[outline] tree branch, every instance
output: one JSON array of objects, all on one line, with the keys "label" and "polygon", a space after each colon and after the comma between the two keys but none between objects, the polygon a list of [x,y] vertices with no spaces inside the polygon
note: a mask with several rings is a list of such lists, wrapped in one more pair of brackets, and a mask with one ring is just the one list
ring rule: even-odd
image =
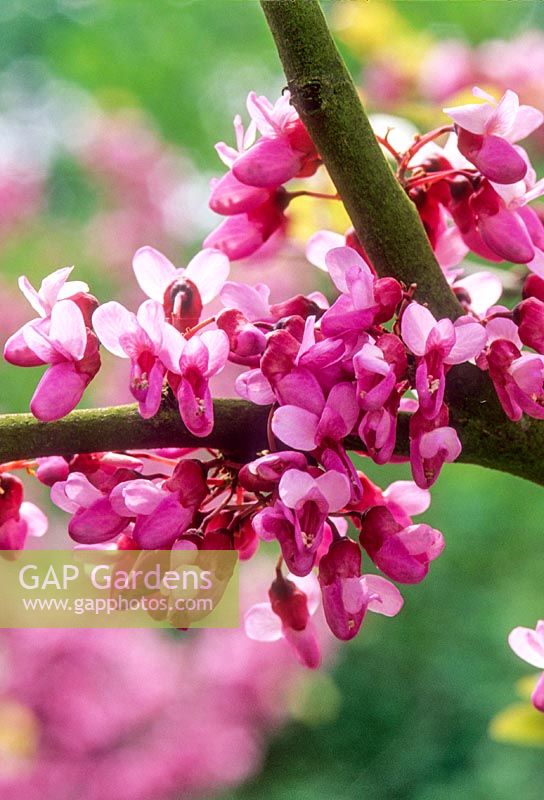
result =
[{"label": "tree branch", "polygon": [[[266,431],[269,408],[234,399],[219,399],[214,402],[215,424],[212,434],[202,439],[193,436],[182,423],[177,408],[163,407],[157,416],[146,420],[140,417],[136,405],[75,411],[59,421],[48,423],[39,422],[30,414],[14,414],[0,415],[0,462],[51,455],[69,456],[75,453],[149,449],[164,447],[213,447],[242,462],[250,460],[260,451],[268,448]],[[448,400],[450,404],[451,422],[458,432],[463,448],[459,461],[494,468],[544,485],[544,424],[524,418],[519,424],[507,420],[486,377],[475,367],[464,365],[451,369],[448,382]],[[409,455],[409,415],[400,413],[396,454],[402,456]],[[364,452],[364,445],[355,435],[344,441],[347,449]]]},{"label": "tree branch", "polygon": [[331,36],[323,13],[317,0],[261,0],[261,4],[275,41],[286,76],[293,103],[306,126],[342,199],[357,234],[380,276],[393,276],[408,285],[417,283],[416,298],[426,303],[436,316],[455,318],[463,313],[437,262],[416,209],[394,176],[377,142],[352,80]]}]

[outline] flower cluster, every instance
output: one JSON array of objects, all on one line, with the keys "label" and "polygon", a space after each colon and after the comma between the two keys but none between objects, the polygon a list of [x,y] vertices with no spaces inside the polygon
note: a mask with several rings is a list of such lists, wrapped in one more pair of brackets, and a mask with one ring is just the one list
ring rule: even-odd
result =
[{"label": "flower cluster", "polygon": [[[285,639],[302,663],[315,668],[321,659],[312,616],[321,600],[329,628],[342,641],[356,636],[368,610],[394,617],[404,602],[395,583],[420,583],[445,545],[441,532],[411,519],[429,506],[429,490],[444,465],[460,456],[462,445],[449,417],[447,373],[469,362],[488,373],[508,418],[544,417],[544,227],[528,203],[544,191],[518,141],[542,123],[542,115],[508,91],[499,103],[478,90],[482,103],[448,110],[455,124],[418,138],[401,154],[384,138],[380,140],[397,162],[398,179],[419,211],[431,242],[464,312],[456,319],[438,318],[414,298],[414,289],[391,277],[378,277],[355,234],[316,233],[308,244],[308,258],[326,271],[330,280],[326,296],[319,291],[271,303],[269,286],[229,281],[230,259],[249,258],[285,223],[287,203],[300,192],[288,193],[283,184],[294,178],[311,178],[321,161],[287,94],[274,104],[252,93],[247,101],[252,121],[246,133],[236,118],[237,149],[217,145],[230,171],[212,186],[210,205],[226,218],[184,270],[151,247],[140,248],[132,259],[135,278],[148,297],[134,313],[113,300],[100,305],[85,285],[68,281],[69,269],[59,270],[44,280],[38,292],[22,277],[20,287],[39,315],[10,337],[5,347],[6,360],[22,366],[49,365],[31,401],[31,411],[44,422],[57,419],[72,410],[100,367],[99,344],[130,363],[129,386],[144,419],[155,416],[163,403],[176,403],[185,426],[194,437],[209,438],[215,422],[209,381],[230,362],[238,368],[235,391],[249,403],[269,407],[268,449],[244,465],[217,450],[76,454],[69,459],[49,458],[32,465],[39,480],[51,487],[52,501],[70,515],[69,534],[82,547],[236,549],[241,559],[251,558],[261,541],[278,543],[281,555],[267,600],[249,609],[244,621],[249,637],[269,641]],[[468,249],[493,261],[508,258],[533,270],[525,282],[523,299],[512,311],[498,304],[501,282],[484,271],[464,278],[458,264]],[[414,481],[397,482],[383,492],[349,459],[348,448],[359,450],[378,464],[409,459]],[[3,498],[8,522],[19,508],[8,492]],[[223,307],[217,314],[203,310],[217,296]],[[25,536],[8,532],[5,539],[21,547]],[[406,432],[404,450],[398,451],[399,420]],[[363,553],[382,575],[364,571]],[[440,149],[433,140],[449,132],[447,145]]]}]

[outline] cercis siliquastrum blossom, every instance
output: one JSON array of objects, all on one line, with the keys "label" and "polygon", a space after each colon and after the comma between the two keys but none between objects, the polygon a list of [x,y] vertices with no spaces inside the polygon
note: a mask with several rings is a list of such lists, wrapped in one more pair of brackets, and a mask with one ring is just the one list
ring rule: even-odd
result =
[{"label": "cercis siliquastrum blossom", "polygon": [[[271,299],[271,287],[228,280],[230,261],[252,257],[279,230],[288,235],[288,204],[302,193],[337,203],[338,196],[313,192],[312,176],[323,164],[287,93],[274,104],[252,93],[247,100],[252,121],[245,133],[239,116],[235,119],[236,149],[221,143],[217,149],[230,171],[212,185],[210,207],[226,218],[184,269],[151,247],[139,248],[132,263],[137,282],[148,297],[134,313],[113,300],[100,305],[84,285],[67,281],[70,270],[59,270],[44,280],[38,293],[22,278],[21,288],[39,315],[11,336],[4,348],[7,361],[23,366],[50,365],[30,404],[34,415],[48,422],[71,411],[100,365],[98,343],[130,364],[129,387],[144,418],[154,417],[164,403],[176,403],[185,426],[196,438],[213,436],[214,420],[210,380],[229,362],[237,367],[234,390],[249,403],[269,407],[268,448],[247,464],[215,449],[194,448],[86,454],[16,462],[1,467],[5,484],[0,515],[7,547],[23,547],[25,535],[44,526],[26,513],[18,481],[6,471],[26,467],[51,489],[52,501],[72,516],[67,530],[80,547],[237,549],[241,561],[252,557],[261,541],[276,542],[281,552],[268,600],[247,611],[244,624],[250,637],[266,641],[284,638],[307,667],[319,665],[319,644],[312,618],[322,597],[324,615],[334,635],[343,640],[355,637],[368,611],[395,616],[404,604],[396,583],[415,584],[424,579],[445,545],[440,531],[412,520],[430,505],[429,491],[443,465],[458,458],[462,445],[450,420],[446,388],[449,370],[468,361],[488,372],[508,418],[544,417],[544,225],[530,204],[544,189],[518,142],[542,122],[541,113],[519,104],[511,91],[498,103],[478,92],[483,104],[447,110],[455,123],[416,138],[404,153],[397,152],[386,139],[379,139],[396,163],[398,179],[417,208],[441,266],[465,313],[454,321],[438,318],[394,277],[378,277],[355,233],[316,232],[308,242],[307,257],[329,275],[325,291]],[[381,464],[403,459],[396,451],[398,415],[408,415],[412,481],[399,481],[382,491],[349,458],[345,440],[358,437],[366,456]],[[464,276],[460,262],[469,249],[492,262],[507,258],[530,268],[520,303],[512,310],[498,304],[502,287],[496,275],[486,270]],[[308,190],[285,188],[291,179],[310,181]],[[223,307],[219,312],[205,309],[217,297]],[[385,576],[368,573],[370,564]],[[434,141],[447,134],[443,148]]]}]

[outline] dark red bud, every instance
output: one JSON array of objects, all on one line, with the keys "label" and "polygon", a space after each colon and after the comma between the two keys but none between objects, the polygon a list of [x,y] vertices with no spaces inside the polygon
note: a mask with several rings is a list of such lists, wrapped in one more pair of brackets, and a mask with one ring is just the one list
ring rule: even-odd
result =
[{"label": "dark red bud", "polygon": [[307,605],[307,595],[295,585],[295,583],[278,574],[277,578],[273,582],[269,590],[269,597],[273,611],[280,617],[284,626],[293,630],[300,631],[305,629],[309,619],[309,613]]},{"label": "dark red bud", "polygon": [[201,314],[203,306],[199,291],[195,284],[190,280],[186,278],[182,278],[176,280],[168,286],[164,293],[163,304],[165,312],[166,320],[172,324],[176,329],[182,333],[198,324]]}]

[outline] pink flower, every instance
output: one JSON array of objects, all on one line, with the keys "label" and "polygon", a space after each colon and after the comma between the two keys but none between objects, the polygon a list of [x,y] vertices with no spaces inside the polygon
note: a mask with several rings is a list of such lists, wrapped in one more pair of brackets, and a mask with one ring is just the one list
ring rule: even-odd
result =
[{"label": "pink flower", "polygon": [[288,203],[288,198],[282,188],[268,192],[268,196],[262,203],[243,212],[229,216],[213,231],[206,238],[203,243],[205,248],[213,248],[222,252],[231,260],[237,260],[247,258],[252,255],[258,250],[275,234],[281,235],[288,223],[284,211]]},{"label": "pink flower", "polygon": [[542,124],[544,117],[538,110],[530,106],[520,105],[518,95],[509,89],[497,104],[492,96],[476,87],[473,91],[474,95],[485,101],[481,103],[443,109],[457,124],[459,140],[458,146],[462,154],[470,161],[488,178],[496,183],[510,184],[523,179],[527,171],[527,165],[523,157],[512,144],[526,137]]},{"label": "pink flower", "polygon": [[257,534],[266,541],[277,539],[282,549],[283,556],[292,573],[303,576],[312,569],[325,532],[325,526],[328,516],[344,507],[349,502],[351,493],[349,481],[342,473],[332,470],[314,477],[310,474],[297,469],[289,469],[282,475],[279,485],[279,498],[273,506],[266,507],[254,517],[253,522]]},{"label": "pink flower", "polygon": [[455,429],[448,426],[449,414],[447,406],[443,405],[434,419],[430,420],[418,411],[410,417],[410,458],[413,477],[418,487],[428,489],[437,479],[443,464],[454,462],[461,453],[462,447]]},{"label": "pink flower", "polygon": [[164,378],[167,370],[177,368],[185,342],[181,334],[166,322],[163,307],[155,300],[147,300],[140,307],[135,315],[114,300],[99,307],[93,314],[93,325],[103,345],[113,354],[122,358],[129,358],[131,366],[130,387],[131,392],[139,404],[140,413],[145,419],[156,415],[160,405]]},{"label": "pink flower", "polygon": [[524,344],[542,354],[544,353],[544,302],[536,297],[528,297],[519,304],[514,310],[514,321],[518,326],[518,333],[521,340]]},{"label": "pink flower", "polygon": [[444,538],[439,531],[426,524],[420,524],[404,526],[397,521],[389,509],[383,506],[375,506],[366,513],[361,526],[360,542],[379,569],[392,579],[402,583],[418,583],[424,579],[428,572],[430,562],[439,556],[445,545]]},{"label": "pink flower", "polygon": [[405,348],[399,338],[392,334],[385,334],[377,340],[376,344],[365,343],[353,358],[353,362],[357,384],[357,396],[360,407],[366,411],[372,411],[381,408],[390,396],[396,385],[405,375],[407,368],[407,360]]},{"label": "pink flower", "polygon": [[413,301],[403,313],[401,321],[401,329],[403,340],[412,353],[417,357],[416,383],[421,413],[432,420],[438,414],[443,401],[445,388],[445,366],[461,363],[470,359],[480,353],[485,344],[486,334],[484,327],[470,317],[461,317],[454,323],[447,319],[443,319],[437,322],[429,310]]},{"label": "pink flower", "polygon": [[67,281],[74,267],[65,267],[55,271],[42,280],[39,291],[34,288],[26,276],[20,276],[18,283],[21,291],[38,315],[43,318],[49,317],[56,302],[60,300],[69,298],[81,292],[85,293],[89,291],[88,285],[80,281]]},{"label": "pink flower", "polygon": [[268,99],[250,92],[247,103],[248,110],[262,136],[256,143],[244,151],[237,157],[232,166],[233,175],[244,184],[253,187],[274,188],[297,176],[313,174],[319,163],[318,155],[310,138],[294,107],[290,105],[290,94],[286,92],[272,105]]},{"label": "pink flower", "polygon": [[97,340],[94,334],[86,328],[84,317],[78,305],[70,300],[59,300],[52,307],[50,317],[26,324],[20,331],[24,344],[19,344],[15,351],[10,348],[10,339],[6,344],[4,356],[12,363],[22,366],[29,366],[37,364],[50,364],[49,368],[42,377],[30,402],[30,408],[35,417],[45,422],[59,419],[69,413],[80,401],[84,391],[100,368],[100,359]]},{"label": "pink flower", "polygon": [[[509,644],[515,654],[528,663],[536,668],[544,670],[544,620],[540,620],[537,624],[535,630],[524,627],[518,627],[512,630],[508,638]],[[537,710],[544,712],[544,671],[538,681],[532,695],[532,700],[533,704]]]},{"label": "pink flower", "polygon": [[41,537],[47,532],[48,522],[44,513],[33,503],[23,500],[23,484],[16,476],[5,473],[0,475],[0,550],[20,550],[24,548],[27,536]]},{"label": "pink flower", "polygon": [[320,666],[321,656],[316,631],[311,619],[319,605],[319,585],[314,575],[310,574],[303,578],[289,574],[285,578],[278,572],[277,578],[272,584],[269,592],[270,602],[258,603],[247,610],[244,616],[244,625],[247,636],[257,641],[272,642],[284,638],[291,647],[300,663],[311,669],[316,669]]},{"label": "pink flower", "polygon": [[399,283],[393,278],[376,279],[371,269],[359,254],[352,247],[340,247],[329,251],[326,256],[327,269],[334,283],[342,294],[322,317],[321,328],[325,335],[332,336],[354,330],[358,331],[365,330],[373,324],[386,321],[391,318],[402,297],[402,291]]},{"label": "pink flower", "polygon": [[218,295],[229,274],[230,268],[229,260],[225,254],[216,249],[207,248],[197,253],[185,268],[176,268],[163,254],[151,247],[147,246],[139,249],[135,254],[133,260],[133,270],[142,291],[150,298],[164,305],[167,320],[183,333],[189,328],[197,324],[203,307]]},{"label": "pink flower", "polygon": [[387,580],[377,575],[361,575],[361,551],[357,544],[348,538],[340,538],[333,542],[327,554],[323,556],[319,563],[319,581],[321,588],[325,615],[330,628],[336,637],[342,640],[352,639],[358,632],[368,610],[388,616],[395,616],[402,608],[403,600],[397,588]]},{"label": "pink flower", "polygon": [[247,464],[243,465],[238,474],[239,481],[247,490],[263,492],[272,491],[279,483],[286,470],[293,469],[305,471],[307,467],[306,457],[301,453],[293,451],[278,451],[264,455]]},{"label": "pink flower", "polygon": [[177,396],[181,417],[186,426],[195,436],[204,437],[210,434],[214,426],[213,405],[209,384],[209,379],[220,372],[226,364],[229,353],[229,339],[223,330],[214,330],[192,336],[184,346],[178,365],[174,365],[170,382]]},{"label": "pink flower", "polygon": [[487,349],[478,360],[478,365],[481,369],[488,370],[503,409],[511,420],[518,421],[524,412],[537,419],[544,419],[544,356],[530,353],[521,353],[521,344],[516,326],[511,320],[497,319],[490,321],[487,326],[489,344]]}]

